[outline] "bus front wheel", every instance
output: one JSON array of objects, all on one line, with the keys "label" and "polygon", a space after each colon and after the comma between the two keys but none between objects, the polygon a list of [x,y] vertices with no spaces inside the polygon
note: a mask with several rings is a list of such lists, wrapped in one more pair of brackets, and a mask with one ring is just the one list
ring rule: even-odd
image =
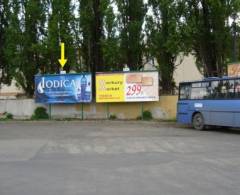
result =
[{"label": "bus front wheel", "polygon": [[204,119],[201,113],[196,113],[193,117],[192,124],[195,129],[199,130],[203,130],[205,126],[204,123]]}]

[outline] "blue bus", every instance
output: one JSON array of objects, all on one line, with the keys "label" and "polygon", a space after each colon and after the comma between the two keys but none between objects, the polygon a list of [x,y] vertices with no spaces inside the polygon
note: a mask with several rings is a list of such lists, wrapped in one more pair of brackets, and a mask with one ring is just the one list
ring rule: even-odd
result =
[{"label": "blue bus", "polygon": [[184,82],[180,83],[179,88],[179,98],[177,106],[177,119],[178,123],[183,124],[190,124],[196,129],[201,130],[208,126],[236,127],[240,127],[240,77],[236,78],[219,78],[213,77],[215,78],[209,78],[199,81],[188,82]]}]

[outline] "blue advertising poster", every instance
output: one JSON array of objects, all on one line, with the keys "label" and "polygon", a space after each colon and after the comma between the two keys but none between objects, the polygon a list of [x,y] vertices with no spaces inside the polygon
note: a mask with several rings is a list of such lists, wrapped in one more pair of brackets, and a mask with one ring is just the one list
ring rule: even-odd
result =
[{"label": "blue advertising poster", "polygon": [[91,102],[92,98],[92,80],[90,72],[85,74],[72,74],[50,75],[36,75],[35,78],[35,101],[38,103],[54,104],[61,103],[72,103]]}]

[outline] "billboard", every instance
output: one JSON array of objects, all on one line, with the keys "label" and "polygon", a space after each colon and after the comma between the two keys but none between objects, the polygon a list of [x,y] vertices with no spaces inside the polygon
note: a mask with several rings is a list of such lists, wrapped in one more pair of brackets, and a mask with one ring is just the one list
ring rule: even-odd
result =
[{"label": "billboard", "polygon": [[54,104],[57,103],[72,103],[91,102],[92,98],[92,80],[91,75],[90,73],[86,73],[84,74],[72,74],[50,75],[36,75],[35,78],[35,101],[38,103]]},{"label": "billboard", "polygon": [[240,63],[235,63],[237,64],[229,64],[228,67],[228,76],[231,77],[239,77],[240,75]]},{"label": "billboard", "polygon": [[158,84],[158,72],[123,72],[119,73],[96,73],[96,102],[136,102],[155,101],[159,101]]}]

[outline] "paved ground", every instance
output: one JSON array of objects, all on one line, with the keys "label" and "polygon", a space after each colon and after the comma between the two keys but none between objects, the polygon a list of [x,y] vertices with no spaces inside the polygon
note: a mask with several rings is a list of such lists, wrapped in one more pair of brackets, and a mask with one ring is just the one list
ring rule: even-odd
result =
[{"label": "paved ground", "polygon": [[240,195],[240,136],[239,131],[198,131],[188,128],[184,128],[169,124],[133,122],[87,121],[83,122],[0,122],[0,195],[162,195],[231,195]]}]

